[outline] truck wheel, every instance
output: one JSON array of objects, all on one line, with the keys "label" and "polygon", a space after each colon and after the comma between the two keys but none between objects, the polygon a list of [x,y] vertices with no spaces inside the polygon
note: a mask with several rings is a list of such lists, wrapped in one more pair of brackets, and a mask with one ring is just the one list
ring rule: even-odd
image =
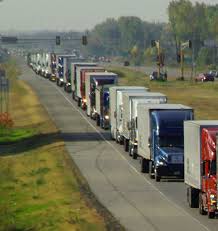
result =
[{"label": "truck wheel", "polygon": [[73,90],[72,95],[72,99],[75,100],[75,94]]},{"label": "truck wheel", "polygon": [[156,182],[160,182],[161,178],[161,176],[159,176],[157,170],[155,168],[155,180]]},{"label": "truck wheel", "polygon": [[206,215],[207,213],[204,209],[202,197],[202,193],[200,193],[199,196],[199,213],[202,215]]},{"label": "truck wheel", "polygon": [[124,139],[124,149],[127,153],[129,149],[129,140],[125,138]]},{"label": "truck wheel", "polygon": [[129,144],[129,148],[128,153],[129,151],[129,156],[132,156],[133,154],[133,150],[132,145]]},{"label": "truck wheel", "polygon": [[146,159],[142,157],[141,160],[141,172],[144,173],[148,173],[149,165],[149,161]]},{"label": "truck wheel", "polygon": [[133,159],[137,159],[138,156],[137,151],[137,147],[136,149],[133,145],[133,153],[132,157]]},{"label": "truck wheel", "polygon": [[96,117],[96,125],[99,126],[100,126],[100,116],[98,114]]},{"label": "truck wheel", "polygon": [[82,106],[81,105],[81,101],[79,97],[77,104],[78,102],[78,107]]},{"label": "truck wheel", "polygon": [[57,78],[56,85],[59,86],[59,80]]},{"label": "truck wheel", "polygon": [[210,219],[214,219],[215,217],[215,212],[208,212],[208,218]]},{"label": "truck wheel", "polygon": [[190,186],[190,187],[187,188],[187,199],[188,203],[191,208],[198,208],[199,204],[199,194],[198,190]]},{"label": "truck wheel", "polygon": [[153,179],[154,179],[153,168],[153,162],[151,161],[149,161],[149,170],[148,170],[150,178]]}]

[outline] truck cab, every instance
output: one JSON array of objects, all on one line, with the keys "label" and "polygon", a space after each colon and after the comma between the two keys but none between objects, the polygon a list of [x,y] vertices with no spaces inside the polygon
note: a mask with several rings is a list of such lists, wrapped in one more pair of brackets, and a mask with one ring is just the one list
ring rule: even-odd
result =
[{"label": "truck cab", "polygon": [[199,213],[203,215],[208,215],[208,218],[215,218],[216,214],[218,211],[218,202],[217,198],[218,194],[217,169],[218,159],[217,161],[218,139],[218,121],[211,121],[191,121],[185,123],[184,135],[185,145],[185,182],[187,186],[187,199],[188,203],[191,208],[199,208]]},{"label": "truck cab", "polygon": [[152,172],[154,172],[156,181],[160,180],[161,176],[177,176],[183,178],[184,176],[184,162],[183,158],[184,150],[183,121],[192,119],[192,114],[188,111],[180,111],[172,110],[166,111],[162,111],[153,111],[151,115],[150,148],[151,152],[152,166]]}]

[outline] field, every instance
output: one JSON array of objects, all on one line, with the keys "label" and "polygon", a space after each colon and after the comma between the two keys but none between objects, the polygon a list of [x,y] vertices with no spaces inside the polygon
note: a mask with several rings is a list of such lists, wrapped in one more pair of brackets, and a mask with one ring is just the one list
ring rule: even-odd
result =
[{"label": "field", "polygon": [[173,79],[168,80],[170,81],[164,82],[150,82],[148,76],[145,76],[142,72],[136,71],[127,70],[126,68],[118,67],[110,67],[110,71],[117,72],[120,77],[119,85],[123,85],[144,86],[148,87],[151,91],[156,92],[160,92],[168,96],[168,103],[175,103],[184,104],[193,107],[195,114],[195,119],[208,120],[214,120],[218,119],[216,108],[218,108],[218,81],[212,82],[199,83],[191,82],[188,78],[184,81],[180,81]]},{"label": "field", "polygon": [[[80,192],[81,186],[78,182],[78,178],[75,174],[77,171],[66,151],[63,143],[59,138],[59,134],[57,129],[51,121],[43,107],[40,104],[37,97],[29,86],[17,78],[19,71],[14,62],[10,62],[6,67],[11,80],[12,86],[10,97],[10,102],[11,114],[14,121],[14,129],[7,132],[7,138],[1,136],[0,141],[5,143],[0,145],[0,231],[15,230],[49,230],[102,231],[106,230],[106,223],[102,216],[98,214],[97,209],[93,208],[88,199]],[[8,145],[7,142],[13,142]]]}]

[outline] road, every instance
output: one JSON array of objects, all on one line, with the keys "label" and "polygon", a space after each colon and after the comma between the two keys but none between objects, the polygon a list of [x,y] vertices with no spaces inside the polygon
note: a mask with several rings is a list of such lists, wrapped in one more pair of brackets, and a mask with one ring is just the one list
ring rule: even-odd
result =
[{"label": "road", "polygon": [[60,130],[68,151],[71,156],[83,175],[87,180],[91,189],[98,199],[120,222],[128,231],[169,231],[173,230],[180,231],[188,230],[197,231],[217,231],[218,223],[218,219],[210,220],[205,216],[198,215],[198,209],[190,209],[186,202],[186,188],[183,182],[163,182],[157,183],[152,180],[146,175],[140,173],[138,161],[132,159],[123,151],[123,147],[110,140],[109,132],[105,132],[95,126],[95,122],[88,118],[84,112],[77,108],[76,103],[72,101],[71,96],[58,87],[53,83],[41,77],[37,76],[22,63],[23,74],[20,78],[26,81],[36,92],[42,104],[47,110],[51,118]]}]

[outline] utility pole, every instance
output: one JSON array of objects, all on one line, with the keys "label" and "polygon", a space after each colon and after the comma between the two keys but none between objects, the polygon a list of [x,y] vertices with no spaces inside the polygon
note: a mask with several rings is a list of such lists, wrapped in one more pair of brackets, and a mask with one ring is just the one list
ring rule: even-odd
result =
[{"label": "utility pole", "polygon": [[192,42],[193,41],[189,40],[185,42],[180,44],[180,50],[178,54],[177,55],[177,62],[181,63],[180,64],[181,71],[181,75],[180,80],[184,80],[184,62],[185,64],[184,60],[185,62],[184,58],[185,50],[186,48],[190,48],[191,50],[192,46]]},{"label": "utility pole", "polygon": [[151,47],[156,47],[157,49],[157,58],[158,74],[158,79],[161,80],[166,80],[165,78],[161,76],[161,69],[163,68],[164,64],[164,54],[161,50],[161,45],[159,40],[155,41],[156,40],[152,40],[151,43]]}]

